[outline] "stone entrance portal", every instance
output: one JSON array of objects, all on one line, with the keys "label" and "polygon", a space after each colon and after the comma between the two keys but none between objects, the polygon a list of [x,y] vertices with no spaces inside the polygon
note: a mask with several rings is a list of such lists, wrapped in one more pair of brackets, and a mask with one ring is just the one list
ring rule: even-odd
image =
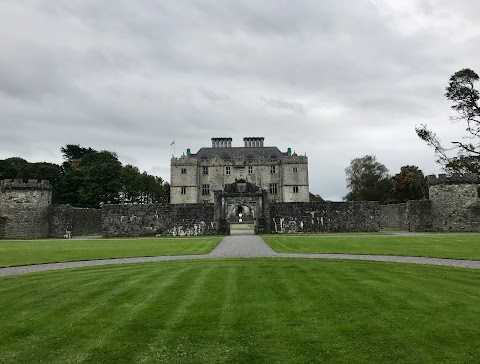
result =
[{"label": "stone entrance portal", "polygon": [[266,211],[268,211],[268,200],[266,191],[242,179],[240,179],[231,184],[225,186],[223,190],[218,191],[214,191],[215,219],[217,226],[217,233],[224,235],[230,235],[230,223],[247,223],[254,224],[254,230],[256,235],[267,231],[266,226]]}]

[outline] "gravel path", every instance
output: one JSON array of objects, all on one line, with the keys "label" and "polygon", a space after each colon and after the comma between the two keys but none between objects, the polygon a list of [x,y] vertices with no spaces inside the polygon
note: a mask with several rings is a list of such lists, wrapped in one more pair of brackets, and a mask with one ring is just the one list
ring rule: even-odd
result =
[{"label": "gravel path", "polygon": [[254,235],[252,231],[238,231],[232,230],[230,236],[226,236],[221,242],[213,251],[206,255],[190,255],[168,256],[124,258],[97,260],[57,263],[41,264],[3,268],[0,268],[0,277],[35,272],[92,266],[134,263],[166,261],[200,259],[227,258],[250,258],[254,257],[271,258],[297,258],[320,259],[337,259],[394,262],[436,265],[480,269],[480,261],[434,258],[379,255],[335,254],[307,254],[299,253],[295,254],[287,253],[275,253],[259,236]]}]

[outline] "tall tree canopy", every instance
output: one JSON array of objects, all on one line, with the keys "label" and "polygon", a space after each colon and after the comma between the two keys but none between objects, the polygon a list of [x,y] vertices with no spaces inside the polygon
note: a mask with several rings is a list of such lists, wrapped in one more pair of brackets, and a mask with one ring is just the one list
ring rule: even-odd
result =
[{"label": "tall tree canopy", "polygon": [[426,179],[422,171],[416,166],[409,165],[401,167],[400,172],[393,177],[393,184],[387,203],[402,203],[411,200],[419,200],[428,198],[428,187]]},{"label": "tall tree canopy", "polygon": [[362,157],[353,159],[350,164],[350,166],[345,169],[347,186],[350,190],[344,198],[346,201],[376,201],[383,203],[387,201],[393,184],[386,167],[378,161],[374,155],[367,155]]},{"label": "tall tree canopy", "polygon": [[[438,136],[425,125],[416,128],[417,135],[429,145],[434,148],[438,163],[442,164],[445,171],[450,173],[455,172],[466,173],[464,172],[480,173],[480,108],[478,103],[479,99],[479,91],[475,89],[475,82],[479,81],[479,76],[472,70],[467,68],[459,71],[451,76],[447,87],[445,96],[454,103],[451,107],[457,114],[450,118],[456,122],[462,122],[465,127],[466,134],[463,141],[452,141],[452,148],[447,148],[443,146]],[[458,155],[450,156],[450,151],[456,151]]]},{"label": "tall tree canopy", "polygon": [[96,153],[97,151],[91,148],[84,148],[77,144],[67,144],[66,146],[61,148],[61,151],[66,162],[69,163],[75,160],[78,160],[88,153]]}]

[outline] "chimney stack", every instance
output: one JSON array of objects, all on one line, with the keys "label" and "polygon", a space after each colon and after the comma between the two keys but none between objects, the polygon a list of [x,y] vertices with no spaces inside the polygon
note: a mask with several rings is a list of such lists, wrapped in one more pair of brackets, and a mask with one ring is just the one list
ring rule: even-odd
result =
[{"label": "chimney stack", "polygon": [[242,140],[244,140],[244,147],[264,147],[264,137],[246,137]]},{"label": "chimney stack", "polygon": [[221,137],[217,138],[211,138],[212,144],[212,148],[228,148],[232,147],[232,138],[228,138]]}]

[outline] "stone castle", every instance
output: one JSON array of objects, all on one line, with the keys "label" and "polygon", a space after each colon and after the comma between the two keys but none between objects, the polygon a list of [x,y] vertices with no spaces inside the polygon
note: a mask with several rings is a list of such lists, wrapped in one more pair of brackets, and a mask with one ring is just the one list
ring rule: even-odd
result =
[{"label": "stone castle", "polygon": [[[195,155],[188,149],[186,154],[179,158],[171,158],[171,204],[194,203],[214,203],[214,191],[219,191],[238,180],[243,180],[256,186],[267,192],[269,200],[273,202],[309,202],[308,163],[307,157],[292,153],[289,147],[286,152],[282,152],[276,147],[265,147],[263,137],[245,137],[243,147],[232,147],[232,138],[212,138],[212,147],[202,147]],[[248,214],[248,210],[243,210],[244,214]]]}]

